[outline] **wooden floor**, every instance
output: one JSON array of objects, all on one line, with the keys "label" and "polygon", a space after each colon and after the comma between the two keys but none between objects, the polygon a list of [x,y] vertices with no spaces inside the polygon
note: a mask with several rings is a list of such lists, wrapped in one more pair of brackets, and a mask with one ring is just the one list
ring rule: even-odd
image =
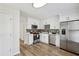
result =
[{"label": "wooden floor", "polygon": [[39,43],[29,46],[24,44],[23,41],[21,41],[20,46],[20,53],[21,51],[20,56],[75,56],[75,54],[73,54],[58,48],[54,46],[45,44],[43,43]]}]

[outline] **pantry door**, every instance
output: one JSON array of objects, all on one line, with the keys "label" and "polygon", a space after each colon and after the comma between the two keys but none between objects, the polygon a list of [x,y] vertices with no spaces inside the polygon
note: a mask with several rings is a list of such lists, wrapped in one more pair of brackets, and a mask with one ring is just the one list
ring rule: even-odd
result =
[{"label": "pantry door", "polygon": [[0,56],[10,56],[11,50],[11,40],[12,28],[11,30],[12,26],[11,21],[9,16],[8,16],[4,14],[0,14]]}]

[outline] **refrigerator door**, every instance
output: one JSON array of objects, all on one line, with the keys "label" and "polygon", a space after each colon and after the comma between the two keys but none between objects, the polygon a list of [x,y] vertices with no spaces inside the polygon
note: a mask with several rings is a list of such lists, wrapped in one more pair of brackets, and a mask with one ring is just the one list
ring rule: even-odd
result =
[{"label": "refrigerator door", "polygon": [[72,52],[77,53],[79,54],[79,21],[72,21],[70,22],[64,22],[60,24],[61,28],[60,33],[60,46],[61,48]]},{"label": "refrigerator door", "polygon": [[68,26],[69,30],[79,30],[79,21],[70,21],[72,22],[68,22]]},{"label": "refrigerator door", "polygon": [[60,48],[65,49],[67,49],[67,33],[68,23],[66,22],[64,22],[60,24]]},{"label": "refrigerator door", "polygon": [[79,55],[79,21],[72,21],[74,22],[69,22],[68,25],[69,32],[68,39],[67,50],[72,51],[70,52],[78,53]]}]

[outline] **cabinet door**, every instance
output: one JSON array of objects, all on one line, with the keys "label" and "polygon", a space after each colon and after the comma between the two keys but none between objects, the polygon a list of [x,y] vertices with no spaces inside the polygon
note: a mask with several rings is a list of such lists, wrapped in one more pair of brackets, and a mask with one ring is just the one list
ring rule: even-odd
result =
[{"label": "cabinet door", "polygon": [[40,40],[41,42],[48,43],[48,34],[40,34]]},{"label": "cabinet door", "polygon": [[75,21],[71,22],[68,22],[68,26],[69,30],[79,30],[79,21]]},{"label": "cabinet door", "polygon": [[40,41],[43,42],[43,37],[44,39],[42,32],[40,35]]},{"label": "cabinet door", "polygon": [[33,34],[29,34],[29,45],[32,44],[33,44]]},{"label": "cabinet door", "polygon": [[11,36],[10,38],[11,34],[11,27],[10,18],[8,16],[4,15],[0,15],[0,56],[9,56],[10,54],[10,49],[11,51],[10,46],[11,48],[10,44],[11,46]]},{"label": "cabinet door", "polygon": [[44,42],[47,43],[48,43],[48,34],[44,34]]},{"label": "cabinet door", "polygon": [[26,33],[24,36],[24,43],[27,44],[29,43],[29,34]]}]

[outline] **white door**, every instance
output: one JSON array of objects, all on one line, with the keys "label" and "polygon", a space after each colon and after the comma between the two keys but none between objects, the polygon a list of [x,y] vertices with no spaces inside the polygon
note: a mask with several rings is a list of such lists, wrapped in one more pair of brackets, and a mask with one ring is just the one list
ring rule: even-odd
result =
[{"label": "white door", "polygon": [[10,38],[11,34],[11,26],[10,17],[6,15],[2,14],[0,14],[0,56],[9,56],[10,54],[11,47],[10,49],[11,45],[11,36]]}]

